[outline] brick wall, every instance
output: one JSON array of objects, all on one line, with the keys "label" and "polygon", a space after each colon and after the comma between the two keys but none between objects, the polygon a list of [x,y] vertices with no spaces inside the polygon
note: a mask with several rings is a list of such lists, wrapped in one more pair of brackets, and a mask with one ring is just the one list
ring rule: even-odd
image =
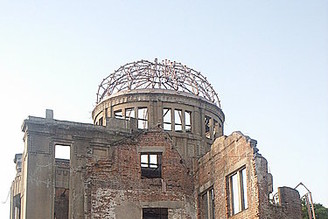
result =
[{"label": "brick wall", "polygon": [[[279,198],[283,201],[280,204],[274,205],[269,202],[269,195],[272,191],[272,175],[268,172],[266,159],[258,153],[256,146],[256,141],[251,139],[239,132],[235,132],[228,136],[223,136],[217,139],[213,144],[210,151],[198,160],[198,167],[196,167],[194,179],[196,184],[195,187],[195,198],[199,204],[199,195],[208,188],[214,188],[215,212],[215,218],[250,219],[260,218],[287,219],[300,218],[300,201],[298,192],[292,189],[285,187],[279,190]],[[229,184],[229,177],[240,170],[246,168],[247,189],[243,192],[247,192],[247,204],[246,208],[235,214],[232,213],[231,199],[231,184]],[[198,209],[198,215],[200,218],[200,209]]]},{"label": "brick wall", "polygon": [[[185,166],[184,161],[173,147],[169,136],[165,133],[161,131],[151,131],[139,135],[136,139],[130,140],[108,147],[104,152],[104,156],[98,156],[98,160],[92,156],[88,159],[85,179],[86,189],[85,188],[89,204],[87,211],[88,218],[139,218],[134,214],[141,215],[142,207],[161,207],[170,209],[169,214],[170,218],[177,218],[173,215],[179,215],[183,218],[194,218],[195,214],[193,196],[193,188],[192,177],[189,169]],[[162,151],[162,178],[145,179],[141,179],[140,151],[158,149],[159,147]],[[133,214],[126,214],[132,210]]]}]

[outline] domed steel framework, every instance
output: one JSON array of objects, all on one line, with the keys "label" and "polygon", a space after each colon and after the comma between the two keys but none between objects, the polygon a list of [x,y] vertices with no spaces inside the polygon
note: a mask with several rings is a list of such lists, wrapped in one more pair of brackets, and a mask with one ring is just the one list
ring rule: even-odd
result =
[{"label": "domed steel framework", "polygon": [[220,101],[217,94],[212,86],[202,74],[180,63],[164,60],[160,64],[156,58],[154,62],[143,60],[126,64],[118,69],[103,80],[99,86],[97,94],[97,103],[101,103],[100,102],[113,94],[123,91],[143,89],[166,89],[190,93],[194,95],[202,97],[211,102],[216,104],[220,107]]}]

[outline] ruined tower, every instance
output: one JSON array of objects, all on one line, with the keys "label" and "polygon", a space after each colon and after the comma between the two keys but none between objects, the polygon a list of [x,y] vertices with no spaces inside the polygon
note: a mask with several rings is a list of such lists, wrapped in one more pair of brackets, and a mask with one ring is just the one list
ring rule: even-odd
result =
[{"label": "ruined tower", "polygon": [[92,113],[94,124],[101,125],[106,125],[109,118],[127,119],[134,118],[138,129],[145,130],[160,127],[170,135],[173,140],[175,147],[186,160],[190,161],[190,158],[199,157],[208,151],[215,138],[223,135],[224,115],[220,106],[220,101],[217,94],[205,77],[198,72],[180,63],[173,62],[166,60],[159,63],[156,58],[155,62],[150,62],[144,60],[127,64],[121,67],[102,81],[97,92],[97,105]]},{"label": "ruined tower", "polygon": [[[28,116],[21,127],[24,134],[24,152],[16,155],[17,174],[11,188],[11,218],[50,218],[54,219],[79,218],[115,218],[119,219],[154,218],[168,219],[183,218],[290,218],[300,218],[300,202],[298,192],[288,187],[279,188],[279,193],[271,200],[269,195],[272,191],[272,177],[267,168],[267,160],[257,151],[256,141],[237,131],[228,136],[223,134],[225,117],[217,94],[211,85],[201,73],[179,63],[166,60],[153,62],[143,60],[123,65],[103,80],[97,90],[97,104],[92,112],[93,124],[54,120],[52,110],[47,110],[46,118]],[[66,151],[69,156],[63,157],[59,151]]]}]

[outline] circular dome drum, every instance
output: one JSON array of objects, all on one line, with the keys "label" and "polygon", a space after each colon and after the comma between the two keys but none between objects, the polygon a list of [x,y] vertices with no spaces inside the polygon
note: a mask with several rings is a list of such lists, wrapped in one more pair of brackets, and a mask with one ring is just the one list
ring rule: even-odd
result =
[{"label": "circular dome drum", "polygon": [[215,138],[223,135],[223,126],[225,118],[220,106],[220,102],[217,94],[206,78],[198,72],[179,63],[169,61],[165,60],[160,63],[155,58],[155,62],[151,62],[143,60],[127,64],[121,67],[102,81],[98,88],[97,97],[97,104],[92,113],[94,124],[111,128],[116,124],[122,124],[127,121],[134,123],[136,128],[140,130],[150,130],[154,128],[160,127],[174,138],[174,142],[182,153],[189,151],[190,155],[194,156],[198,156],[208,151]]}]

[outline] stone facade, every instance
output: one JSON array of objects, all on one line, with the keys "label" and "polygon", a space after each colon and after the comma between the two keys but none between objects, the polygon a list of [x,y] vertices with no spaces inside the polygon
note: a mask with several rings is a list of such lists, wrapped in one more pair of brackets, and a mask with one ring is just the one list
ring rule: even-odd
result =
[{"label": "stone facade", "polygon": [[[257,151],[256,141],[237,131],[228,136],[223,135],[224,115],[219,106],[201,97],[187,93],[161,89],[142,89],[119,92],[103,100],[97,105],[92,113],[94,124],[87,124],[74,122],[54,120],[52,110],[47,110],[46,118],[30,117],[24,121],[22,128],[24,135],[24,152],[15,156],[17,175],[11,187],[11,219],[20,218],[24,219],[41,218],[57,219],[76,218],[101,218],[116,219],[157,218],[181,219],[226,218],[243,219],[248,218],[301,219],[301,207],[299,194],[296,190],[286,187],[279,188],[275,199],[270,199],[273,188],[272,175],[268,172],[266,159]],[[56,155],[60,148],[68,149],[69,156],[63,159]]]}]

